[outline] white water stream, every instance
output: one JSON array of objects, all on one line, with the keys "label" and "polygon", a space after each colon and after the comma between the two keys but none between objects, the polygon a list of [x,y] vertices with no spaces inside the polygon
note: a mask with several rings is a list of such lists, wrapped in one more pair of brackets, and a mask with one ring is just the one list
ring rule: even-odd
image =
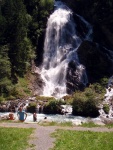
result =
[{"label": "white water stream", "polygon": [[[100,112],[100,117],[109,118],[109,119],[113,119],[113,76],[109,79],[108,84],[108,88],[106,88],[106,91],[105,98],[102,105],[101,104],[101,108],[99,112]],[[109,108],[109,112],[106,114],[103,108],[104,104],[105,106],[107,104]]]},{"label": "white water stream", "polygon": [[[87,118],[79,116],[74,116],[70,114],[64,115],[57,115],[59,114],[53,115],[41,114],[37,114],[37,121],[35,122],[33,120],[33,114],[29,113],[26,114],[28,115],[25,121],[25,123],[38,123],[42,123],[46,121],[47,122],[56,122],[61,123],[68,122],[72,122],[73,125],[82,125],[80,124],[85,123],[91,121],[96,122],[101,120],[98,118],[90,118],[90,121],[89,118]],[[0,111],[0,117],[7,116],[8,116],[9,112],[5,113],[1,113]],[[15,121],[18,121],[17,113],[14,113]],[[44,118],[46,117],[47,119]]]}]

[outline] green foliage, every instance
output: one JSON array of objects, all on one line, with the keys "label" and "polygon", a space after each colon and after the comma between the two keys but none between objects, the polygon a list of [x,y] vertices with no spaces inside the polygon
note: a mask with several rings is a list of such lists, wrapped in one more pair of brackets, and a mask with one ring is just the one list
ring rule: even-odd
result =
[{"label": "green foliage", "polygon": [[105,86],[108,84],[106,82],[106,85],[105,85],[104,81],[102,84],[98,83],[91,84],[89,87],[93,90],[94,90],[95,93],[103,95],[104,93],[105,95]]},{"label": "green foliage", "polygon": [[108,83],[108,79],[109,78],[105,77],[101,79],[100,82],[100,83],[102,87],[106,87],[106,86]]},{"label": "green foliage", "polygon": [[87,116],[95,117],[99,115],[98,109],[97,105],[98,106],[100,99],[99,101],[99,97],[97,100],[97,96],[93,89],[89,88],[86,88],[84,92],[76,92],[73,96],[73,101],[72,105],[73,109],[73,114],[76,115],[85,116],[89,117]]},{"label": "green foliage", "polygon": [[12,66],[11,65],[13,74],[17,73],[19,76],[23,76],[26,72],[27,70],[30,66],[31,59],[33,58],[34,53],[32,48],[32,44],[31,43],[29,38],[28,40],[27,33],[28,29],[28,25],[31,20],[30,16],[27,14],[25,6],[23,2],[23,0],[11,0],[7,1],[4,1],[4,2],[2,6],[2,16],[0,16],[1,19],[2,17],[3,24],[2,22],[1,29],[4,25],[5,27],[5,29],[2,35],[3,37],[3,41],[5,40],[6,44],[7,42],[9,46],[9,50],[8,55],[9,55]]},{"label": "green foliage", "polygon": [[61,114],[61,105],[65,104],[64,103],[63,101],[59,100],[53,100],[55,99],[52,100],[45,105],[43,109],[43,112],[47,114]]},{"label": "green foliage", "polygon": [[30,93],[29,89],[23,85],[18,76],[23,77],[25,77],[25,75],[31,68],[31,62],[35,57],[35,52],[37,49],[39,41],[40,36],[44,33],[46,25],[47,19],[53,7],[53,0],[43,1],[45,0],[3,0],[1,1],[0,2],[0,73],[1,71],[0,78],[0,95],[3,95],[3,97],[7,97],[9,98],[10,96],[17,97],[22,97],[22,96]]},{"label": "green foliage", "polygon": [[6,28],[6,21],[5,17],[1,15],[1,12],[0,15],[0,44],[3,44],[5,41],[5,37],[4,36]]},{"label": "green foliage", "polygon": [[9,50],[7,45],[3,46],[0,46],[0,95],[4,94],[3,95],[3,96],[7,96],[9,94],[11,86],[12,86],[11,79],[10,81],[11,75],[11,65],[8,55],[8,50]]},{"label": "green foliage", "polygon": [[34,102],[33,102],[29,104],[27,108],[27,112],[34,113],[36,110],[36,106],[38,105]]},{"label": "green foliage", "polygon": [[46,9],[50,9],[50,11],[53,7],[54,0],[47,0],[49,1],[45,0],[40,0],[39,4],[41,5],[39,6],[46,8]]},{"label": "green foliage", "polygon": [[63,97],[64,100],[66,104],[70,104],[71,105],[73,101],[72,96],[71,95],[67,95]]},{"label": "green foliage", "polygon": [[109,114],[109,111],[110,109],[108,104],[104,104],[103,107],[104,112],[107,114]]},{"label": "green foliage", "polygon": [[3,150],[9,150],[7,149],[14,150],[22,150],[27,148],[29,144],[28,143],[28,139],[33,131],[33,129],[29,128],[30,129],[15,128],[6,128],[0,127],[0,149]]},{"label": "green foliage", "polygon": [[12,97],[15,98],[13,97],[18,98],[23,98],[31,95],[31,92],[28,78],[25,76],[23,77],[25,78],[22,78],[18,77],[18,83],[14,85],[10,91],[10,96],[7,97],[8,100],[11,96]]},{"label": "green foliage", "polygon": [[0,103],[4,102],[5,100],[6,99],[2,96],[0,96]]},{"label": "green foliage", "polygon": [[32,1],[28,0],[24,0],[24,2],[26,6],[28,14],[30,15],[32,19],[29,25],[29,27],[28,34],[33,44],[33,45],[41,47],[40,46],[39,44],[38,46],[38,40],[39,42],[40,38],[43,34],[46,27],[47,17],[48,17],[50,13],[53,8],[53,0],[34,0]]},{"label": "green foliage", "polygon": [[47,101],[51,101],[56,99],[54,97],[50,97],[40,96],[36,96],[36,100]]}]

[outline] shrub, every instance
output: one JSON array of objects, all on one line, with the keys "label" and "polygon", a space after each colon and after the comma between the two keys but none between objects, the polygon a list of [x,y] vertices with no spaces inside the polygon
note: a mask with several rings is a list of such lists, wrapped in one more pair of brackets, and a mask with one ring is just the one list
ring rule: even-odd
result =
[{"label": "shrub", "polygon": [[73,104],[72,102],[73,112],[72,111],[73,115],[85,116],[89,117],[87,116],[92,117],[97,117],[99,114],[98,109],[97,105],[98,107],[99,99],[98,101],[97,96],[94,91],[88,88],[83,92],[76,92],[73,97]]},{"label": "shrub", "polygon": [[109,114],[109,111],[110,109],[108,104],[104,104],[103,107],[104,112],[107,114]]},{"label": "shrub", "polygon": [[36,109],[37,104],[33,102],[29,104],[27,108],[27,112],[33,113],[37,110]]},{"label": "shrub", "polygon": [[83,116],[84,111],[82,110],[84,110],[84,106],[85,102],[86,101],[84,95],[83,97],[82,93],[75,93],[74,96],[72,105],[73,109],[73,113],[72,111],[73,115],[79,115]]},{"label": "shrub", "polygon": [[73,95],[67,95],[63,97],[64,100],[66,104],[72,104],[73,101],[72,96]]},{"label": "shrub", "polygon": [[64,102],[60,100],[53,100],[49,102],[44,106],[43,112],[47,114],[61,114],[61,105],[65,103]]},{"label": "shrub", "polygon": [[2,96],[0,96],[0,103],[4,102],[5,100],[6,99]]}]

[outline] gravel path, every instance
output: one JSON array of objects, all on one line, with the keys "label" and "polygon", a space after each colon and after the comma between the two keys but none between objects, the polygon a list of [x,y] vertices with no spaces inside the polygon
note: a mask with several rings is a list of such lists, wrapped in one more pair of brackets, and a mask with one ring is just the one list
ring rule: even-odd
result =
[{"label": "gravel path", "polygon": [[48,150],[54,146],[54,143],[55,139],[51,137],[51,133],[55,132],[56,129],[74,130],[81,131],[87,131],[102,132],[113,132],[113,128],[110,129],[102,127],[89,128],[81,127],[67,127],[51,126],[40,126],[37,124],[29,123],[31,124],[21,123],[0,123],[0,126],[5,127],[11,127],[26,128],[35,128],[34,132],[31,136],[31,140],[29,142],[32,146],[26,150]]}]

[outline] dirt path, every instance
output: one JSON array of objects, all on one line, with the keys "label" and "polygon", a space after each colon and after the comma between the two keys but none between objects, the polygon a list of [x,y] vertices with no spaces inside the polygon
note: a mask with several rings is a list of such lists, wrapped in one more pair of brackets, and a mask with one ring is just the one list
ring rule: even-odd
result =
[{"label": "dirt path", "polygon": [[102,132],[113,132],[113,128],[111,129],[106,128],[102,127],[91,128],[79,127],[65,127],[53,126],[49,126],[43,127],[45,126],[40,126],[37,124],[29,123],[31,124],[21,123],[0,123],[0,126],[5,127],[11,127],[26,128],[35,128],[33,135],[31,135],[32,137],[30,141],[28,142],[33,145],[31,146],[33,147],[26,149],[29,150],[48,150],[54,146],[54,143],[55,139],[50,136],[51,134],[51,133],[55,132],[56,129],[74,130],[81,131],[87,131]]}]

